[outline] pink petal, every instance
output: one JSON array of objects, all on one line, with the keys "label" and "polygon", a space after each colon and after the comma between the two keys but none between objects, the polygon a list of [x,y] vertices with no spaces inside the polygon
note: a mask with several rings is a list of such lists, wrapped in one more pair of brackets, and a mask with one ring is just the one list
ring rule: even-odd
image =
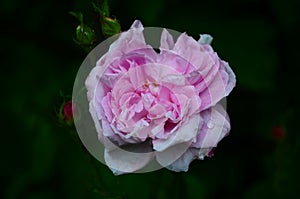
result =
[{"label": "pink petal", "polygon": [[172,134],[172,136],[165,140],[160,139],[156,139],[152,141],[153,145],[153,149],[160,152],[165,150],[170,147],[180,143],[183,143],[188,142],[195,138],[199,130],[200,122],[201,124],[201,119],[199,114],[195,114],[184,123],[179,126],[178,130]]},{"label": "pink petal", "polygon": [[134,28],[138,29],[143,28],[143,26],[140,20],[135,20],[131,26],[131,29],[135,29]]},{"label": "pink petal", "polygon": [[[103,134],[105,136],[110,139],[105,141],[109,142],[109,140],[110,140],[115,143],[118,145],[116,146],[120,146],[124,144],[125,144],[125,142],[119,135],[115,133],[111,127],[110,123],[106,120],[104,119],[100,122],[102,122]],[[115,148],[114,146],[113,148]]]},{"label": "pink petal", "polygon": [[[188,85],[181,88],[179,87],[173,89],[174,95],[177,96],[178,101],[179,99],[180,107],[183,108],[187,105],[188,105],[187,107],[188,109],[182,113],[186,116],[189,116],[197,112],[199,112],[199,108],[202,102],[201,103],[201,99],[197,94],[194,87],[189,85]],[[187,100],[189,101],[186,101]],[[189,104],[186,104],[187,103]]]},{"label": "pink petal", "polygon": [[166,112],[165,107],[160,104],[156,104],[152,106],[148,111],[149,111],[148,116],[149,119],[154,120],[152,119],[162,118],[165,114]]},{"label": "pink petal", "polygon": [[162,49],[171,50],[174,46],[173,36],[165,29],[163,29],[161,37],[160,45],[160,49]]},{"label": "pink petal", "polygon": [[127,54],[131,51],[133,51],[139,49],[148,48],[148,50],[152,46],[146,45],[143,33],[143,27],[140,21],[136,20],[133,24],[130,30],[127,31],[120,34],[119,38],[114,42],[111,45],[108,52],[102,57],[97,61],[96,66],[92,70],[88,76],[85,83],[86,86],[88,91],[88,99],[90,100],[93,98],[96,86],[98,85],[98,82],[102,76],[108,65],[113,62],[116,58],[121,57],[123,56],[121,55]]},{"label": "pink petal", "polygon": [[99,140],[101,141],[101,140],[103,136],[103,130],[101,126],[100,122],[98,118],[96,109],[94,103],[93,99],[92,101],[89,102],[89,111],[91,114],[91,116],[94,122],[96,130],[97,131]]},{"label": "pink petal", "polygon": [[228,95],[230,91],[231,91],[235,84],[235,76],[233,72],[230,68],[227,63],[219,59],[217,55],[213,50],[210,45],[206,44],[201,44],[202,41],[200,37],[199,43],[192,38],[185,34],[179,35],[179,37],[173,49],[174,52],[181,56],[189,62],[195,67],[195,71],[188,74],[186,76],[190,83],[194,85],[199,93],[202,101],[201,110],[204,110],[209,107],[214,105],[221,99]]},{"label": "pink petal", "polygon": [[[105,70],[105,67],[104,67],[97,65],[93,68],[87,77],[85,83],[85,85],[87,89],[87,96],[89,101],[93,98],[95,94],[95,90],[101,77]],[[97,63],[97,64],[102,61],[100,59]]]},{"label": "pink petal", "polygon": [[235,76],[232,70],[231,70],[226,62],[221,62],[221,67],[217,74],[210,80],[208,81],[210,82],[206,87],[199,95],[202,101],[201,108],[199,109],[203,110],[207,109],[209,107],[213,106],[223,98],[227,96],[231,91],[234,87],[236,82]]},{"label": "pink petal", "polygon": [[104,111],[104,113],[106,117],[106,119],[110,122],[112,122],[113,118],[113,115],[111,105],[110,103],[111,99],[111,93],[108,93],[103,99],[101,103],[102,107]]},{"label": "pink petal", "polygon": [[148,48],[151,46],[147,45],[146,45],[143,33],[143,26],[140,21],[136,20],[128,31],[124,32],[120,34],[118,39],[111,45],[107,54],[107,56],[106,60],[110,61],[110,62],[117,57],[121,57],[123,54],[127,54],[132,51],[139,49]]},{"label": "pink petal", "polygon": [[230,130],[230,125],[229,118],[224,108],[219,104],[217,104],[217,105],[209,109],[202,112],[200,116],[204,119],[202,126],[199,131],[197,135],[196,141],[191,146],[191,147],[200,148],[212,148],[217,146],[218,142],[226,136]]},{"label": "pink petal", "polygon": [[173,68],[178,72],[181,74],[186,74],[190,73],[196,69],[190,62],[183,57],[178,54],[175,53],[177,52],[169,51],[162,49],[161,53],[157,56],[157,63],[164,64],[162,65],[167,65]]},{"label": "pink petal", "polygon": [[195,67],[195,70],[199,71],[204,78],[209,71],[210,71],[216,60],[212,55],[211,57],[211,52],[209,52],[205,49],[203,45],[200,44],[195,40],[191,37],[183,33],[178,38],[174,46],[173,51],[174,52],[186,60],[190,63]]},{"label": "pink petal", "polygon": [[118,58],[115,58],[109,65],[109,66],[105,72],[104,76],[102,76],[101,81],[107,85],[108,87],[113,88],[113,87],[118,79],[123,75],[131,68],[132,68],[143,65],[147,63],[153,63],[157,62],[155,61],[157,56],[156,52],[151,48],[147,47],[149,48],[138,49],[125,54]]}]

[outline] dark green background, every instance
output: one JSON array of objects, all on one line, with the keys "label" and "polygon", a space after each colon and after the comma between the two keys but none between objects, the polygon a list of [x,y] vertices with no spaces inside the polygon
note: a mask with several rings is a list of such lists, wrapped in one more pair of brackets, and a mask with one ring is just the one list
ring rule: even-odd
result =
[{"label": "dark green background", "polygon": [[[214,36],[213,46],[221,58],[228,61],[237,75],[237,86],[228,98],[228,111],[231,118],[232,128],[231,134],[219,144],[214,157],[192,163],[188,173],[174,173],[165,169],[150,173],[113,176],[109,169],[92,158],[83,150],[76,135],[70,133],[70,129],[59,125],[54,113],[62,100],[59,93],[71,94],[73,82],[77,71],[86,54],[73,42],[77,20],[67,13],[71,11],[82,11],[91,25],[96,24],[97,20],[89,1],[80,0],[70,1],[40,1],[2,0],[0,4],[1,84],[1,131],[0,198],[44,199],[57,198],[137,198],[141,199],[188,198],[207,199],[296,198],[299,194],[299,170],[300,144],[299,119],[298,115],[300,95],[299,88],[299,19],[300,2],[296,0],[249,0],[203,1],[154,0],[148,1],[134,0],[124,1],[110,0],[111,13],[119,19],[124,31],[129,28],[134,19],[140,19],[145,26],[165,27],[190,34],[198,39],[198,33],[209,33]],[[280,125],[286,134],[277,140],[272,134],[272,129]]]}]

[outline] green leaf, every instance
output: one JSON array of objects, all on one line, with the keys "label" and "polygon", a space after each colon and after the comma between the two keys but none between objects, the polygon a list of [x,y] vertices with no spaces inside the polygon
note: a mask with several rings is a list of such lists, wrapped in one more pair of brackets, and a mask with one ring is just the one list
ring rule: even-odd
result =
[{"label": "green leaf", "polygon": [[80,12],[69,12],[69,14],[70,14],[79,20],[80,23],[83,23],[83,14]]}]

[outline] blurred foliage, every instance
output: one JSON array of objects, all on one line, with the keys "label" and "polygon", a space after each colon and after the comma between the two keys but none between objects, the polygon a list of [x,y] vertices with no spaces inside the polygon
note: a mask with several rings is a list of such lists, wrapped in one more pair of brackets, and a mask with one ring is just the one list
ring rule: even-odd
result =
[{"label": "blurred foliage", "polygon": [[[60,106],[60,92],[71,93],[76,73],[86,54],[73,41],[78,23],[68,12],[83,12],[85,22],[92,27],[96,27],[95,34],[99,35],[101,29],[96,12],[88,12],[93,9],[90,1],[78,0],[70,1],[46,0],[40,1],[2,0],[0,3],[2,72],[0,80],[2,84],[1,111],[2,133],[0,146],[1,156],[0,177],[1,187],[0,198],[14,199],[19,198],[45,199],[52,198],[124,198],[155,199],[176,198],[219,199],[298,198],[299,192],[300,165],[298,159],[300,155],[300,135],[298,127],[300,106],[299,79],[299,44],[300,2],[296,0],[255,0],[199,1],[159,0],[145,1],[135,0],[121,1],[109,0],[110,11],[120,20],[123,30],[128,29],[135,18],[139,19],[147,26],[165,27],[188,33],[197,39],[199,33],[209,33],[214,36],[213,46],[220,56],[229,62],[237,76],[237,86],[228,98],[228,110],[232,123],[232,133],[220,143],[213,158],[193,162],[188,173],[174,173],[165,169],[150,173],[140,174],[132,174],[115,177],[108,168],[95,160],[83,149],[75,132],[70,129],[60,127],[55,116],[55,109]],[[274,128],[280,126],[284,131],[283,136],[274,138]]]}]

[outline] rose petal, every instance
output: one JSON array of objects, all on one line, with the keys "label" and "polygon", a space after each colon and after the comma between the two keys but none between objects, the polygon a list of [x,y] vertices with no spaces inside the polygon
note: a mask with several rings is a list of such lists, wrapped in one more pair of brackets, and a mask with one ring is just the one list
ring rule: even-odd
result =
[{"label": "rose petal", "polygon": [[174,162],[166,167],[168,169],[176,172],[180,172],[182,171],[187,172],[189,168],[190,163],[195,159],[196,159],[197,155],[199,150],[194,148],[190,148],[179,158]]},{"label": "rose petal", "polygon": [[183,57],[179,55],[172,51],[168,51],[164,49],[162,49],[160,54],[157,57],[157,63],[158,63],[169,66],[173,68],[178,72],[181,74],[187,74],[192,72],[197,69],[187,60]]},{"label": "rose petal", "polygon": [[189,168],[190,163],[195,159],[198,159],[203,160],[205,156],[208,156],[209,152],[213,149],[211,148],[200,148],[202,149],[194,148],[190,147],[183,155],[174,162],[166,167],[168,169],[176,172],[180,172],[182,171],[187,172]]},{"label": "rose petal", "polygon": [[95,106],[94,105],[94,101],[90,101],[89,104],[89,110],[91,114],[91,116],[95,124],[96,131],[98,132],[98,136],[101,136],[98,138],[102,138],[103,136],[103,130],[98,119],[98,118]]},{"label": "rose petal", "polygon": [[234,87],[236,82],[235,76],[232,70],[231,70],[226,62],[221,62],[221,67],[217,74],[215,75],[213,79],[209,80],[210,83],[205,87],[207,88],[203,90],[199,95],[202,101],[201,107],[200,110],[204,110],[212,106],[213,106],[223,98],[227,96],[231,91]]},{"label": "rose petal", "polygon": [[155,63],[156,61],[157,54],[153,49],[148,47],[149,48],[146,48],[135,50],[123,55],[117,59],[118,58],[114,58],[114,59],[109,65],[103,76],[101,78],[101,82],[102,82],[110,88],[114,88],[113,87],[118,79],[123,75],[131,68],[132,68],[143,65],[147,63]]},{"label": "rose petal", "polygon": [[226,136],[230,130],[230,125],[229,118],[224,108],[219,104],[217,104],[217,105],[209,109],[202,112],[201,111],[201,116],[203,119],[202,127],[200,129],[197,135],[196,140],[191,146],[191,147],[200,148],[212,148],[217,146],[218,142]]},{"label": "rose petal", "polygon": [[[223,61],[222,63],[224,68],[224,72],[228,75],[226,80],[226,85],[227,85],[225,89],[225,96],[228,96],[231,91],[232,91],[236,84],[236,77],[234,73],[227,62]],[[222,75],[225,76],[226,76],[226,75]]]},{"label": "rose petal", "polygon": [[161,51],[162,49],[171,50],[174,46],[173,36],[165,29],[163,29],[161,37],[160,46]]},{"label": "rose petal", "polygon": [[[102,121],[103,135],[109,138],[112,142],[118,146],[124,145],[126,142],[122,139],[121,138],[118,134],[115,133],[110,125],[110,124],[107,120],[103,119]],[[114,146],[113,148],[115,148]]]},{"label": "rose petal", "polygon": [[108,167],[109,167],[114,171],[116,175],[124,173],[131,173],[143,168],[146,165],[151,161],[153,157],[153,153],[139,153],[129,152],[119,148],[116,149],[112,151],[108,151],[105,149],[104,155],[105,161]]},{"label": "rose petal", "polygon": [[156,159],[159,164],[164,167],[166,167],[170,165],[176,161],[178,159],[188,150],[191,143],[191,141],[187,141],[189,142],[185,142],[174,145],[169,147],[162,151],[156,151]]},{"label": "rose petal", "polygon": [[130,52],[134,50],[150,47],[149,45],[146,45],[143,33],[143,26],[140,21],[136,20],[128,31],[124,32],[120,34],[118,39],[110,46],[106,59],[108,60],[112,60],[116,57],[119,57]]},{"label": "rose petal", "polygon": [[106,115],[106,119],[110,122],[112,122],[113,119],[113,115],[110,102],[111,102],[111,93],[108,93],[103,99],[101,102],[102,107],[104,111],[105,117]]},{"label": "rose petal", "polygon": [[[93,68],[87,77],[85,83],[85,85],[87,89],[87,95],[89,102],[94,97],[95,91],[96,88],[99,82],[100,77],[101,77],[105,70],[105,67],[102,67],[97,64],[95,65],[97,66]],[[100,60],[96,63],[99,63],[102,60]]]},{"label": "rose petal", "polygon": [[165,140],[160,139],[156,139],[152,141],[153,145],[153,149],[157,151],[163,151],[170,147],[180,143],[188,142],[192,140],[197,135],[199,128],[200,123],[201,125],[201,119],[199,114],[195,114],[184,123],[177,131],[172,134],[172,136]]},{"label": "rose petal", "polygon": [[186,60],[192,64],[195,68],[195,70],[199,71],[202,76],[204,78],[211,69],[215,63],[217,59],[213,56],[211,56],[212,53],[206,50],[204,46],[200,44],[195,40],[192,37],[188,36],[184,33],[178,37],[178,38],[174,46],[173,51]]},{"label": "rose petal", "polygon": [[127,31],[120,34],[119,38],[114,42],[111,45],[108,52],[100,59],[97,61],[96,66],[92,70],[88,76],[85,83],[86,86],[88,91],[88,97],[89,101],[94,95],[94,93],[96,86],[97,84],[98,86],[99,77],[101,77],[106,68],[112,61],[118,57],[120,57],[124,54],[126,54],[133,50],[145,48],[150,48],[150,46],[145,44],[145,40],[143,34],[143,27],[140,21],[136,20],[133,24],[130,30]]}]

